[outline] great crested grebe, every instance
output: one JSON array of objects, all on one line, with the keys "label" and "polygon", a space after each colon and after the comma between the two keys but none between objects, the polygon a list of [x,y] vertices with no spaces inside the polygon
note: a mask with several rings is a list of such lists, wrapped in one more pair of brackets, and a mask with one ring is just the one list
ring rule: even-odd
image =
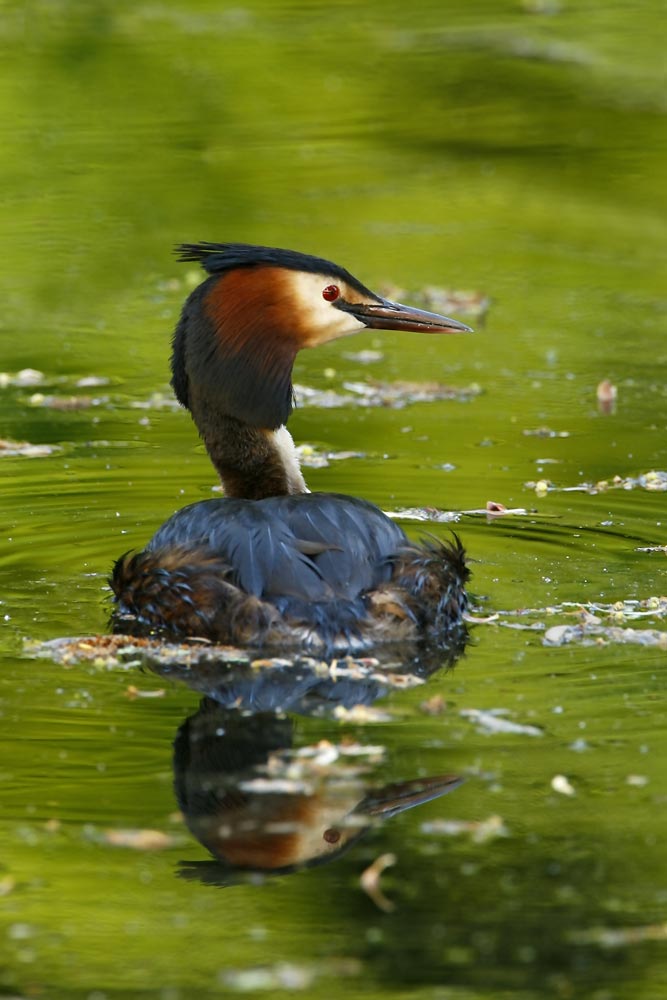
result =
[{"label": "great crested grebe", "polygon": [[[462,785],[463,778],[453,774],[431,775],[368,788],[368,773],[360,774],[358,765],[348,769],[345,756],[329,744],[333,759],[321,760],[293,752],[294,719],[271,711],[249,714],[225,707],[209,697],[203,699],[197,711],[180,726],[174,744],[174,786],[180,810],[191,832],[225,868],[217,867],[218,879],[236,868],[279,875],[335,860],[379,822],[440,797]],[[193,862],[180,870],[187,877],[216,873],[210,862]],[[364,772],[372,771],[372,763],[366,762]]]},{"label": "great crested grebe", "polygon": [[256,646],[299,646],[321,651],[358,652],[380,643],[425,640],[444,646],[461,626],[468,573],[460,540],[411,543],[401,528],[372,503],[349,496],[308,492],[286,423],[293,407],[292,369],[297,351],[369,328],[446,334],[470,329],[456,320],[382,299],[341,267],[322,259],[292,251],[241,244],[201,243],[178,247],[181,261],[199,261],[210,276],[187,298],[173,338],[172,385],[180,404],[189,409],[224,488],[225,497],[190,504],[165,521],[141,553],[124,555],[116,562],[110,583],[115,596],[114,627],[116,631],[158,630],[225,643]]}]

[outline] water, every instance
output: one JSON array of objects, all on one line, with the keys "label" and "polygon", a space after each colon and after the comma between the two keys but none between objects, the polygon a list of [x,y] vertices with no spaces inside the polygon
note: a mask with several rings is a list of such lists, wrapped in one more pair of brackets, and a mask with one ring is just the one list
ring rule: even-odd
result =
[{"label": "water", "polygon": [[[467,1000],[553,996],[651,1000],[667,994],[666,931],[664,642],[637,643],[637,630],[664,630],[661,605],[638,618],[636,602],[664,595],[665,494],[634,480],[665,465],[664,216],[664,80],[660,14],[651,4],[453,3],[337,5],[252,3],[237,7],[197,3],[4,4],[2,13],[3,227],[1,370],[39,369],[42,382],[0,388],[0,437],[57,449],[44,457],[2,457],[2,751],[1,984],[8,995],[60,998],[223,996],[239,992]],[[387,509],[479,510],[490,500],[527,512],[501,517],[465,514],[456,525],[473,562],[477,624],[463,660],[419,686],[391,691],[373,704],[384,722],[293,714],[292,748],[345,740],[386,750],[368,778],[377,786],[445,773],[467,777],[462,787],[373,828],[336,862],[288,876],[221,887],[178,875],[209,858],[176,813],[171,744],[201,696],[177,679],[133,666],[67,665],[27,655],[23,642],[104,633],[108,613],[105,580],[114,557],[143,543],[174,508],[209,495],[215,479],[187,415],[168,405],[168,339],[194,275],[169,257],[172,244],[196,239],[243,240],[312,251],[345,264],[370,286],[399,285],[409,297],[428,285],[471,291],[492,300],[474,335],[442,338],[371,333],[299,356],[295,379],[311,389],[344,391],[346,382],[440,381],[470,391],[466,398],[374,408],[302,404],[289,424],[296,439],[324,451],[362,453],[306,472],[310,488],[364,495]],[[397,856],[379,884],[394,909],[386,912],[359,887],[361,871],[386,852]],[[546,630],[581,620],[582,608],[599,619],[569,643],[545,645]],[[470,711],[502,711],[517,731],[487,731]],[[619,389],[614,412],[600,412],[595,387],[606,378]],[[448,532],[448,524],[406,522],[410,534]],[[92,398],[87,408],[53,408],[71,396]],[[118,831],[149,831],[163,837],[139,841]],[[616,477],[614,488],[567,492]],[[364,349],[382,353],[371,363],[347,355]],[[104,384],[77,386],[91,374]]]}]

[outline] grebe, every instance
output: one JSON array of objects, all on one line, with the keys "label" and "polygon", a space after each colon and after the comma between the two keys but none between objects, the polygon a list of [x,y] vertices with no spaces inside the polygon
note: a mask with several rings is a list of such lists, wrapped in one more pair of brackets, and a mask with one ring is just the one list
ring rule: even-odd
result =
[{"label": "grebe", "polygon": [[225,497],[194,503],[180,510],[162,525],[141,553],[124,555],[116,562],[110,583],[116,599],[113,620],[115,631],[161,630],[171,635],[201,637],[215,642],[255,646],[298,646],[320,651],[358,652],[386,642],[432,641],[444,647],[461,627],[468,573],[460,540],[411,543],[401,528],[374,505],[356,497],[308,492],[286,423],[293,406],[292,370],[297,351],[369,328],[442,333],[470,331],[463,323],[379,297],[344,269],[326,260],[293,251],[233,243],[184,244],[177,249],[181,261],[199,261],[210,276],[188,296],[173,338],[172,383],[178,401],[189,410],[224,487]]},{"label": "grebe", "polygon": [[[335,860],[377,823],[440,797],[460,786],[464,778],[453,774],[434,775],[368,788],[366,774],[360,776],[358,766],[348,770],[343,754],[338,759],[333,745],[333,760],[316,762],[309,756],[293,755],[294,719],[269,712],[250,714],[227,708],[205,697],[196,712],[181,725],[174,743],[174,786],[180,810],[191,832],[227,869],[283,874]],[[180,871],[187,877],[217,871],[207,862],[193,863]],[[225,877],[217,866],[218,878]]]}]

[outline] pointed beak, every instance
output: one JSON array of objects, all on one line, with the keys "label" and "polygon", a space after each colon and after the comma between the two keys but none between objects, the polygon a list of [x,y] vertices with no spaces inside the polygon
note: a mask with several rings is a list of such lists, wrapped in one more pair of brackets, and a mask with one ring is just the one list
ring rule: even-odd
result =
[{"label": "pointed beak", "polygon": [[453,775],[439,775],[388,785],[367,796],[354,811],[374,818],[383,819],[391,817],[408,809],[432,800],[454,790],[465,780],[461,777]]},{"label": "pointed beak", "polygon": [[427,333],[440,333],[473,332],[470,327],[453,319],[413,307],[380,298],[376,303],[346,303],[345,309],[370,328],[411,331]]}]

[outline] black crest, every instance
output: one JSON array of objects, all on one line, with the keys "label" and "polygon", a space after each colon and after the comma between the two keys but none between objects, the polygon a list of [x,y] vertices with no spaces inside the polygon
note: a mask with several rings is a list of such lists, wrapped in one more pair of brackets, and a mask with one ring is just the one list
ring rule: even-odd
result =
[{"label": "black crest", "polygon": [[176,247],[175,252],[180,262],[196,261],[210,274],[219,274],[240,267],[267,266],[282,267],[292,270],[322,274],[337,277],[356,289],[362,294],[375,298],[374,294],[345,269],[327,260],[296,251],[239,243],[213,243],[203,242],[194,244],[183,244]]}]

